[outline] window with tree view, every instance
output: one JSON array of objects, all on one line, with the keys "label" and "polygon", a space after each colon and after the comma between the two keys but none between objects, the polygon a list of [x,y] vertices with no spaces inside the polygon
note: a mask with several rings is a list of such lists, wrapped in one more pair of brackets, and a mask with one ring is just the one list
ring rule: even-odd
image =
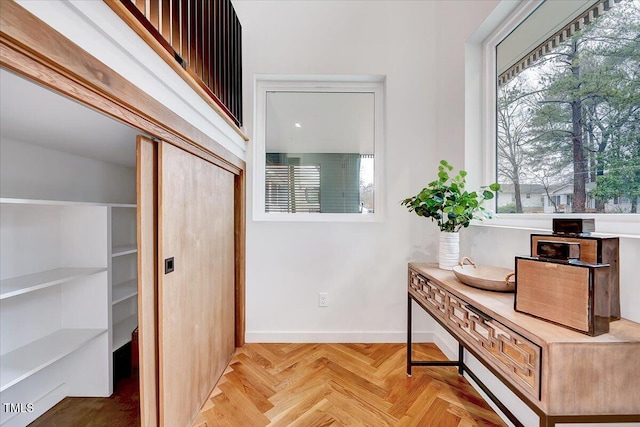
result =
[{"label": "window with tree view", "polygon": [[498,76],[497,101],[497,170],[501,190],[498,196],[498,213],[637,213],[640,196],[640,0],[604,0],[596,1],[574,0],[569,17],[544,33],[539,30],[541,23],[548,24],[550,16],[557,20],[562,14],[554,12],[552,8],[564,3],[547,0],[539,7],[497,47]]}]

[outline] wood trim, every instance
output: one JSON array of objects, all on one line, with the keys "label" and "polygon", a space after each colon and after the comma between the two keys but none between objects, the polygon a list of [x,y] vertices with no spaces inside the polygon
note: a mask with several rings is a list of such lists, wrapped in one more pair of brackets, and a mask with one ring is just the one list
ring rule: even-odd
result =
[{"label": "wood trim", "polygon": [[79,84],[71,78],[58,74],[54,74],[51,69],[14,50],[9,46],[2,44],[3,40],[0,35],[0,66],[7,68],[28,79],[45,86],[115,119],[167,141],[197,156],[216,164],[233,173],[239,173],[244,167],[244,162],[240,161],[243,166],[239,167],[233,166],[208,152],[201,149],[184,139],[168,132],[165,128],[139,115],[134,115],[130,112],[115,105],[99,94]]},{"label": "wood trim", "polygon": [[[163,261],[158,261],[156,272],[158,281],[157,284],[157,302],[156,307],[158,318],[156,325],[158,357],[158,373],[156,378],[158,386],[158,404],[157,408],[158,414],[158,422],[152,427],[165,427],[162,422],[165,417],[166,408],[161,403],[166,392],[161,385],[164,383],[164,372],[162,368],[164,361],[164,356],[161,351],[163,344],[162,329],[163,331],[163,322],[161,302],[162,298],[164,276],[163,265]],[[164,202],[162,191],[162,183],[163,165],[161,159],[166,146],[162,141],[158,141],[156,145],[157,185],[157,210],[158,238],[156,248],[157,254],[156,259],[160,260],[162,253],[162,232],[164,225],[163,221],[164,219],[161,210]]]},{"label": "wood trim", "polygon": [[245,246],[246,236],[246,174],[242,173],[235,176],[234,189],[235,241],[235,343],[235,347],[243,347],[245,343],[245,300],[246,296],[245,291],[245,256],[246,250]]},{"label": "wood trim", "polygon": [[245,169],[245,162],[172,111],[70,41],[12,0],[1,0],[0,5],[0,65],[99,111],[117,120],[135,127],[236,174]]},{"label": "wood trim", "polygon": [[158,285],[157,240],[158,236],[157,193],[157,144],[144,136],[137,136],[137,216],[138,268],[138,309],[140,365],[140,400],[141,426],[158,426],[158,372],[157,299]]},{"label": "wood trim", "polygon": [[218,104],[212,97],[215,97],[212,91],[205,87],[194,72],[184,68],[176,61],[175,52],[166,42],[158,40],[152,33],[120,0],[103,0],[118,16],[148,44],[179,76],[213,109],[233,128],[236,133],[242,137],[244,141],[249,141],[248,137],[238,126],[230,116],[227,108]]}]

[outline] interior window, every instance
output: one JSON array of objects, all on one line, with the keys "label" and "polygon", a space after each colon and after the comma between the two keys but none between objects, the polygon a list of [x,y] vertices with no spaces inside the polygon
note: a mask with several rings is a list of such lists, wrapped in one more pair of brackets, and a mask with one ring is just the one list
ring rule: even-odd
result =
[{"label": "interior window", "polygon": [[640,2],[636,0],[588,0],[577,0],[570,2],[545,1],[497,46],[496,56],[497,60],[497,175],[502,188],[498,196],[498,212],[535,213],[637,213],[640,196]]},{"label": "interior window", "polygon": [[380,181],[380,153],[382,96],[381,83],[350,83],[324,82],[321,86],[316,82],[264,82],[259,83],[257,111],[256,175],[255,195],[258,219],[267,219],[284,216],[290,219],[294,216],[315,217],[321,214],[373,216],[379,208]]}]

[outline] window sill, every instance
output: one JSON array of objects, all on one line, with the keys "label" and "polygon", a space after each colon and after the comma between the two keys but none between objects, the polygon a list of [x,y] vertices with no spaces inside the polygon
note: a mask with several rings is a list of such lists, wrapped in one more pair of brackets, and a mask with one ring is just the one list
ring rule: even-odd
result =
[{"label": "window sill", "polygon": [[259,222],[361,222],[365,223],[382,222],[383,218],[381,214],[362,214],[356,213],[350,214],[346,213],[342,214],[338,213],[264,213],[254,212],[253,220]]},{"label": "window sill", "polygon": [[[596,231],[593,235],[614,235],[619,237],[635,239],[640,239],[640,214],[573,214],[560,217],[573,218],[595,218]],[[560,215],[546,214],[499,214],[496,218],[483,221],[473,221],[472,226],[519,229],[540,232],[551,232],[552,228],[552,218],[556,218]]]}]

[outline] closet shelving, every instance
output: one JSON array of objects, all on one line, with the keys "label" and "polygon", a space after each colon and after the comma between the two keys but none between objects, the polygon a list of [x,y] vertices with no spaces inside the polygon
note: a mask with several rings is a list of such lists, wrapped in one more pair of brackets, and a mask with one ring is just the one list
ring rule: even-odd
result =
[{"label": "closet shelving", "polygon": [[137,280],[136,205],[112,205],[109,214],[111,221],[111,246],[110,263],[112,290],[111,288],[112,322],[112,342],[111,347],[114,352],[130,341],[132,332],[137,326]]},{"label": "closet shelving", "polygon": [[59,268],[2,280],[0,282],[0,300],[24,294],[46,288],[46,287],[60,285],[67,282],[107,270],[106,268],[67,268]]},{"label": "closet shelving", "polygon": [[0,392],[5,390],[65,357],[86,344],[93,339],[105,333],[105,329],[59,329],[59,330],[34,341],[6,354],[2,355],[2,381],[0,387]]},{"label": "closet shelving", "polygon": [[29,413],[2,413],[0,424],[5,427],[26,425],[39,416],[65,396],[109,396],[113,390],[112,352],[127,342],[137,324],[137,292],[136,205],[0,198],[1,253],[0,280],[0,390],[2,402],[29,402],[34,404],[34,411]]}]

